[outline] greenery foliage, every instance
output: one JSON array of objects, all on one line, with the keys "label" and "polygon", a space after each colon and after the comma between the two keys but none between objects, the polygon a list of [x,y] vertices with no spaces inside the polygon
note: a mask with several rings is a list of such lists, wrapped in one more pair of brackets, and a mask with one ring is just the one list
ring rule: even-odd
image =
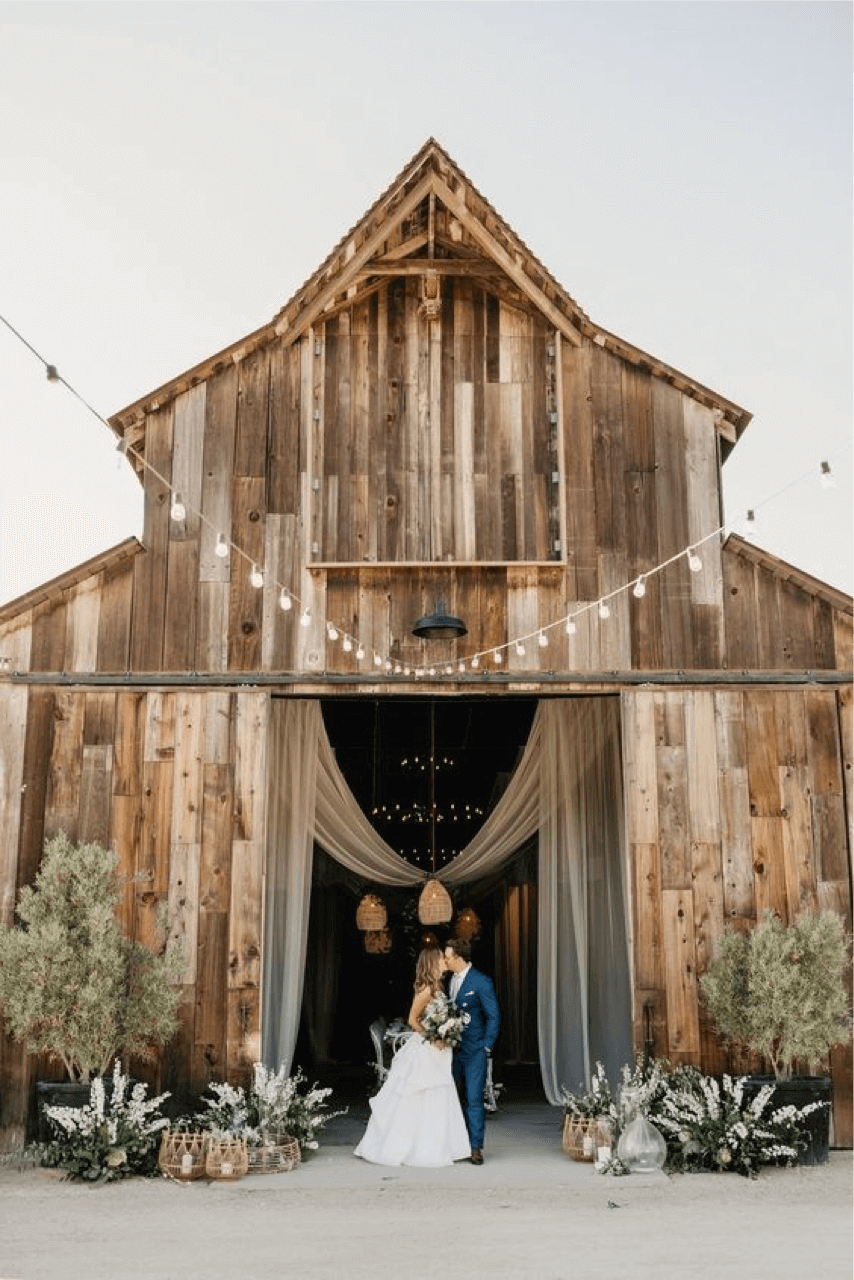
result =
[{"label": "greenery foliage", "polygon": [[720,1083],[691,1066],[672,1067],[665,1059],[644,1063],[640,1058],[633,1066],[623,1065],[619,1085],[613,1093],[600,1062],[591,1077],[591,1087],[573,1095],[563,1090],[565,1113],[580,1117],[599,1117],[610,1131],[611,1158],[596,1165],[598,1172],[619,1175],[629,1171],[616,1155],[620,1133],[638,1112],[659,1130],[667,1144],[667,1171],[726,1171],[754,1177],[763,1165],[795,1163],[806,1144],[805,1117],[826,1103],[814,1103],[802,1108],[773,1105],[774,1084],[765,1085],[751,1101],[744,1099],[745,1078],[734,1079],[725,1075]]},{"label": "greenery foliage", "polygon": [[725,1038],[767,1058],[778,1080],[790,1079],[796,1061],[814,1065],[824,1059],[834,1045],[846,1042],[850,1034],[850,1010],[844,979],[848,961],[848,942],[840,918],[830,911],[806,917],[787,927],[772,911],[749,933],[727,931],[720,939],[717,953],[700,981],[703,995],[710,1014]]},{"label": "greenery foliage", "polygon": [[147,1085],[138,1082],[132,1088],[118,1061],[114,1065],[111,1094],[105,1091],[103,1077],[97,1076],[91,1082],[89,1103],[83,1108],[48,1106],[44,1110],[56,1137],[39,1148],[40,1164],[65,1169],[70,1178],[100,1183],[133,1175],[152,1176],[158,1173],[157,1158],[160,1132],[169,1122],[158,1112],[168,1093],[146,1100]]},{"label": "greenery foliage", "polygon": [[328,1122],[343,1111],[329,1112],[326,1100],[333,1090],[315,1085],[306,1090],[307,1079],[301,1069],[288,1078],[283,1067],[275,1072],[256,1062],[248,1092],[241,1087],[218,1082],[210,1083],[206,1092],[213,1094],[213,1098],[202,1098],[205,1110],[192,1121],[197,1126],[208,1130],[218,1137],[240,1136],[253,1146],[261,1144],[268,1133],[286,1133],[298,1141],[301,1149],[318,1149],[317,1135]]},{"label": "greenery foliage", "polygon": [[0,1003],[9,1031],[32,1053],[45,1053],[64,1064],[70,1080],[86,1082],[105,1071],[118,1053],[148,1057],[154,1045],[166,1043],[176,1031],[179,993],[171,984],[179,958],[173,951],[160,957],[122,935],[114,912],[121,893],[116,854],[96,844],[74,844],[62,833],[48,841],[34,887],[24,887],[19,895],[17,927],[0,926]]}]

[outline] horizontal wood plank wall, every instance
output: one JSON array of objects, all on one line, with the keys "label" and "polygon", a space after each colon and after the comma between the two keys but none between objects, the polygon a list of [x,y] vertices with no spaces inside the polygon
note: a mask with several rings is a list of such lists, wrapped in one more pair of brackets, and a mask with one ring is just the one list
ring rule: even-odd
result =
[{"label": "horizontal wood plank wall", "polygon": [[[759,1063],[747,1061],[721,1044],[703,1009],[698,981],[724,928],[750,929],[770,907],[788,922],[825,908],[835,910],[851,930],[850,836],[846,829],[846,787],[850,794],[851,750],[843,735],[850,726],[851,691],[798,690],[636,691],[623,694],[628,846],[633,890],[633,941],[636,1038],[640,1046],[644,1004],[653,1004],[657,1053],[676,1062],[695,1062],[710,1071],[758,1069]],[[835,1142],[852,1145],[851,1045],[833,1053]]]}]

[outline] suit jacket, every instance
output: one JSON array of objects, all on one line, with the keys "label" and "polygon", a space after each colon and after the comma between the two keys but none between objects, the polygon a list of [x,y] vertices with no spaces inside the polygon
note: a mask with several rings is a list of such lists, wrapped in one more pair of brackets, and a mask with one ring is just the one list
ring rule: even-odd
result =
[{"label": "suit jacket", "polygon": [[482,1048],[492,1051],[500,1026],[500,1012],[493,984],[490,977],[471,967],[465,975],[455,1002],[460,1010],[468,1014],[470,1019],[463,1032],[462,1038],[456,1052],[464,1054]]}]

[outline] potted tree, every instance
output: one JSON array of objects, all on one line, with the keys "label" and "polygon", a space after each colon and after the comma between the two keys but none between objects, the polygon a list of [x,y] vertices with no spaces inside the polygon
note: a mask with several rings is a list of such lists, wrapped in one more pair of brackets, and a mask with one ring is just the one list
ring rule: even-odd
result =
[{"label": "potted tree", "polygon": [[831,911],[805,917],[786,927],[773,911],[767,911],[762,921],[748,933],[728,931],[720,938],[717,953],[699,982],[710,1015],[725,1039],[769,1061],[774,1077],[753,1077],[755,1091],[770,1081],[775,1087],[775,1102],[803,1107],[822,1102],[807,1115],[809,1145],[801,1163],[822,1163],[828,1159],[831,1081],[828,1075],[795,1074],[795,1068],[815,1069],[836,1045],[847,1042],[850,1034],[850,1009],[845,980],[848,963],[848,941],[841,919]]},{"label": "potted tree", "polygon": [[[115,911],[121,892],[117,854],[96,844],[73,844],[64,833],[46,842],[43,860],[33,887],[23,887],[19,896],[16,926],[0,926],[0,1007],[10,1033],[32,1053],[42,1053],[65,1066],[68,1086],[76,1086],[86,1103],[92,1078],[104,1075],[117,1054],[151,1057],[155,1046],[167,1042],[176,1030],[179,993],[174,983],[180,958],[173,950],[157,957],[147,947],[123,937]],[[73,1091],[51,1082],[37,1087],[41,1104],[74,1102]],[[72,1098],[54,1096],[71,1092]]]}]

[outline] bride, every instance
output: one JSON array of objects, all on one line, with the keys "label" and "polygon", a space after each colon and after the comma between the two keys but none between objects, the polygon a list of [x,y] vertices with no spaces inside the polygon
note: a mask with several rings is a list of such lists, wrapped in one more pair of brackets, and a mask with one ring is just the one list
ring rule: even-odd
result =
[{"label": "bride", "polygon": [[427,947],[421,951],[416,966],[415,993],[408,1019],[414,1033],[393,1058],[388,1077],[377,1095],[370,1100],[371,1116],[364,1135],[354,1154],[372,1163],[390,1166],[442,1167],[470,1157],[472,1149],[452,1074],[452,1053],[450,1048],[423,1039],[421,1018],[433,997],[441,991],[445,966],[442,953],[438,947]]}]

